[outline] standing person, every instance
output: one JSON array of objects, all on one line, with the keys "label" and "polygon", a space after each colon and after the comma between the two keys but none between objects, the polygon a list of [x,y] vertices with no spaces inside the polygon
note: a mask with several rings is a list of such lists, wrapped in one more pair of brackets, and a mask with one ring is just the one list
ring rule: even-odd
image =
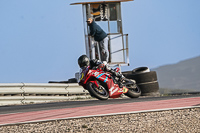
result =
[{"label": "standing person", "polygon": [[90,34],[93,38],[94,36],[94,40],[97,41],[100,47],[101,55],[102,58],[101,61],[107,61],[107,63],[109,58],[108,45],[108,38],[106,32],[105,34],[105,30],[104,32],[101,27],[94,22],[92,18],[89,18],[87,21],[88,25],[90,29]]}]

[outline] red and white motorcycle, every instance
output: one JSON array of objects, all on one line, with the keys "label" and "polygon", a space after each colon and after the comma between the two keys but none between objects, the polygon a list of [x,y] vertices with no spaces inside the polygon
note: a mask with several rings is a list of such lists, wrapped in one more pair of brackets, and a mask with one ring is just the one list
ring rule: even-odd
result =
[{"label": "red and white motorcycle", "polygon": [[[98,68],[94,70],[95,69],[90,69],[89,65],[88,67],[85,68],[81,70],[80,75],[80,79],[79,84],[84,87],[84,89],[88,90],[91,96],[96,98],[100,100],[106,100],[109,98],[117,98],[124,94],[129,97],[132,98],[137,98],[141,95],[141,91],[134,80],[132,80],[124,78],[123,81],[119,81],[121,82],[120,88],[119,86],[119,82],[117,78],[118,77],[115,77],[108,72],[105,72]],[[114,70],[116,70],[117,73],[119,70],[119,68],[118,68]]]}]

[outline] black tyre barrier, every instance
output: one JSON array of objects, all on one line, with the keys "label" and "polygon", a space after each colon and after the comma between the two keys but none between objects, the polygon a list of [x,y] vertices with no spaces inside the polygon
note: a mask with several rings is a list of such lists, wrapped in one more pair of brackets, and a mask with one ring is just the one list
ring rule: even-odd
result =
[{"label": "black tyre barrier", "polygon": [[70,78],[72,79],[68,79],[68,81],[50,81],[47,83],[65,83],[63,84],[68,83],[78,83],[77,79],[75,78]]},{"label": "black tyre barrier", "polygon": [[132,71],[126,71],[121,73],[126,77],[131,74],[132,74]]},{"label": "black tyre barrier", "polygon": [[149,82],[157,81],[157,75],[155,71],[151,71],[149,72],[143,73],[133,74],[123,75],[127,78],[130,79],[134,79],[135,80],[137,84]]},{"label": "black tyre barrier", "polygon": [[66,83],[70,83],[67,81],[50,81],[47,83],[59,83],[57,84],[61,83],[65,84]]},{"label": "black tyre barrier", "polygon": [[124,71],[126,72],[122,72],[122,74],[132,74],[132,71]]},{"label": "black tyre barrier", "polygon": [[159,85],[157,81],[153,81],[155,82],[149,82],[138,84],[139,88],[140,86],[141,92],[141,96],[158,96],[161,94],[157,91],[159,90]]},{"label": "black tyre barrier", "polygon": [[132,74],[144,73],[149,72],[150,72],[150,69],[147,67],[139,67],[137,68],[132,70]]},{"label": "black tyre barrier", "polygon": [[67,80],[69,81],[67,82],[72,83],[78,83],[78,82],[76,78],[72,78]]}]

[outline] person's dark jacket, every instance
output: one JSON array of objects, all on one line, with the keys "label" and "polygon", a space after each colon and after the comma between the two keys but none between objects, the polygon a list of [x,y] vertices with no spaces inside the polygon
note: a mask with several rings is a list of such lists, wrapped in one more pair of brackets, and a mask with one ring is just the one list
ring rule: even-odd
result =
[{"label": "person's dark jacket", "polygon": [[107,34],[103,31],[99,25],[97,25],[94,21],[89,25],[90,31],[90,35],[93,36],[95,41],[102,41],[106,36],[107,38]]}]

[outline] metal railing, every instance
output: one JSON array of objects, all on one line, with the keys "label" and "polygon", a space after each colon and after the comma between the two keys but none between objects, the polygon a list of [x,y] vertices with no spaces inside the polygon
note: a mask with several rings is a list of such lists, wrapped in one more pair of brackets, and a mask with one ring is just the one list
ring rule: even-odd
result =
[{"label": "metal railing", "polygon": [[[108,46],[108,50],[110,51],[109,55],[110,57],[109,61],[110,63],[108,64],[118,64],[129,65],[129,55],[128,38],[128,34],[114,33],[109,33],[108,36],[108,42],[109,42]],[[88,40],[86,47],[86,52],[90,59],[96,59],[101,60],[102,58],[100,53],[101,53],[100,47],[98,43],[96,42],[92,36],[85,35],[87,36],[85,37],[89,39]],[[124,58],[122,59],[117,61],[113,61],[112,56],[117,53],[120,53],[118,52],[123,52],[123,54],[119,56],[121,56]],[[116,43],[110,43],[114,40],[116,40],[117,39],[122,39],[117,42],[120,46],[119,49],[113,51],[111,50],[112,48],[110,47],[115,47]],[[116,57],[115,59],[117,59]]]},{"label": "metal railing", "polygon": [[62,84],[48,84],[28,83],[12,83],[10,84],[0,84],[0,105],[20,104],[35,103],[43,102],[58,101],[73,99],[84,98],[89,98],[90,96],[87,90],[84,90],[84,88],[80,86],[76,83]]}]

